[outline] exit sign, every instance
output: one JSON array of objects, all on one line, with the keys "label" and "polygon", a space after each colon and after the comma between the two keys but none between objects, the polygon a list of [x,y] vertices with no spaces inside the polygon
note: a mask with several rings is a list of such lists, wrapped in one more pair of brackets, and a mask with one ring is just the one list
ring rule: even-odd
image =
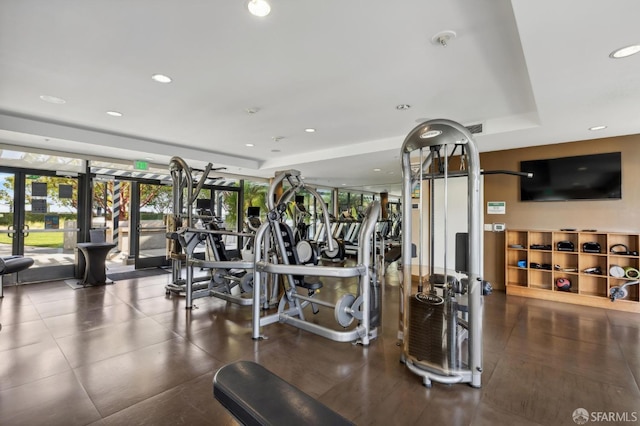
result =
[{"label": "exit sign", "polygon": [[148,170],[149,166],[148,162],[143,160],[135,160],[134,163],[134,168],[137,170]]}]

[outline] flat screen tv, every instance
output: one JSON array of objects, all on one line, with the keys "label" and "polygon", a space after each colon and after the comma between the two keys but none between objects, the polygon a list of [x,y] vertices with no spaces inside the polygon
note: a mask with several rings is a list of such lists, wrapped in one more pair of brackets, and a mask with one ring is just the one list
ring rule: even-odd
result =
[{"label": "flat screen tv", "polygon": [[520,171],[534,173],[532,178],[520,177],[520,201],[556,201],[579,200],[621,199],[621,183],[622,179],[621,164],[621,152],[608,153],[548,159],[524,161],[520,162]]},{"label": "flat screen tv", "polygon": [[211,208],[211,200],[209,199],[200,198],[196,200],[196,209],[201,210],[210,210]]}]

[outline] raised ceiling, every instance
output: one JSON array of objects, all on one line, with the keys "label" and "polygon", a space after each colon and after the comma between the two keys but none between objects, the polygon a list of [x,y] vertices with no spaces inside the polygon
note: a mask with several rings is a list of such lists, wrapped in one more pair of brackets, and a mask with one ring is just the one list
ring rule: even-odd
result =
[{"label": "raised ceiling", "polygon": [[[210,162],[235,174],[270,178],[278,170],[296,168],[313,184],[398,193],[401,177],[398,155],[404,138],[422,119],[448,118],[466,125],[482,123],[484,131],[476,136],[480,152],[640,133],[640,54],[624,59],[610,59],[608,54],[619,47],[640,43],[637,19],[640,14],[640,3],[634,0],[599,1],[595,0],[459,0],[351,1],[271,0],[272,14],[262,19],[249,14],[244,0],[139,0],[133,1],[11,0],[0,3],[0,143],[130,160],[149,158],[152,163],[167,164],[173,155],[181,156],[195,168]],[[444,47],[431,39],[443,30],[457,33]],[[160,84],[150,80],[155,72],[172,76],[172,84]],[[43,102],[41,94],[66,99],[64,105]],[[587,130],[596,124],[609,126],[597,132]],[[108,116],[106,111],[121,111],[122,117]],[[400,104],[410,105],[410,109],[395,109]]]}]

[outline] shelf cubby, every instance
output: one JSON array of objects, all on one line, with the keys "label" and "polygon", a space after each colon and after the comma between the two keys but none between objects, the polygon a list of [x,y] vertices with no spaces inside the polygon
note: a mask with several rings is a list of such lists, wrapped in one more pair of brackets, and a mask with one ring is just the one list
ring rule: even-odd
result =
[{"label": "shelf cubby", "polygon": [[[579,257],[578,269],[580,273],[586,274],[606,276],[608,275],[608,269],[607,256],[601,254],[581,253]],[[595,273],[585,272],[586,271],[593,268],[599,268],[601,272],[596,274]]]},{"label": "shelf cubby", "polygon": [[549,290],[553,290],[552,277],[552,271],[530,269],[529,274],[529,287],[533,288]]},{"label": "shelf cubby", "polygon": [[528,231],[516,231],[508,234],[507,237],[506,243],[508,247],[513,246],[519,246],[524,249],[527,249],[528,245]]},{"label": "shelf cubby", "polygon": [[563,231],[561,232],[553,232],[553,249],[558,251],[558,243],[565,242],[570,242],[573,246],[573,251],[561,251],[569,253],[573,252],[577,253],[579,249],[578,233],[572,232]]},{"label": "shelf cubby", "polygon": [[528,284],[528,268],[509,267],[507,270],[506,281],[507,279],[507,285],[516,286],[522,286],[526,287]]},{"label": "shelf cubby", "polygon": [[607,298],[608,296],[607,281],[607,277],[588,275],[584,274],[579,277],[579,294],[583,295],[596,296]]},{"label": "shelf cubby", "polygon": [[560,271],[567,272],[577,273],[579,271],[578,264],[578,253],[572,252],[556,251],[553,255],[553,261],[554,267],[558,267]]},{"label": "shelf cubby", "polygon": [[[640,245],[638,239],[638,235],[616,234],[610,234],[607,243],[607,251],[611,254],[616,254],[611,252],[613,246],[616,252],[625,251],[625,248],[620,246],[615,248],[614,246],[621,244],[627,248],[629,252],[638,252]],[[635,257],[639,256],[636,253]]]},{"label": "shelf cubby", "polygon": [[508,266],[517,267],[523,267],[519,266],[518,262],[524,261],[525,268],[528,267],[528,253],[526,249],[512,249],[508,251],[506,260]]},{"label": "shelf cubby", "polygon": [[[587,254],[600,254],[605,255],[608,253],[607,244],[607,234],[599,233],[580,233],[578,238],[579,242],[578,250],[582,253]],[[600,250],[598,253],[590,252],[585,252],[584,247],[586,243],[596,243],[600,245]]]}]

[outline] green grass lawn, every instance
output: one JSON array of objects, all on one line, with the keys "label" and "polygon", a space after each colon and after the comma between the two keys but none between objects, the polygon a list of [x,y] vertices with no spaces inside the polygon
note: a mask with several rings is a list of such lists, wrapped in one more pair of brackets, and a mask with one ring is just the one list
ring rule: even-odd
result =
[{"label": "green grass lawn", "polygon": [[[42,247],[55,248],[64,246],[63,245],[64,234],[62,229],[61,232],[30,233],[25,239],[25,245],[33,247]],[[12,244],[12,239],[6,232],[0,233],[0,244]],[[39,229],[43,228],[41,223]]]}]

